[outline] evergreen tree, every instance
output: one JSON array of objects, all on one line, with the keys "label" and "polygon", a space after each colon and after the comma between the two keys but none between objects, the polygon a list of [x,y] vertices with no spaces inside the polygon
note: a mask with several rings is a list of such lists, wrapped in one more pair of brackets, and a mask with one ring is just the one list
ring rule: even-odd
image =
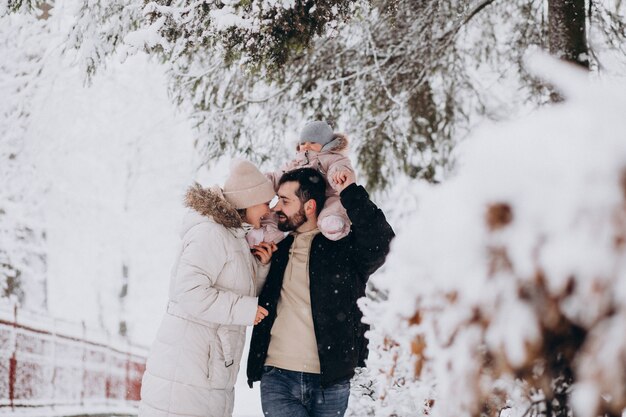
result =
[{"label": "evergreen tree", "polygon": [[[187,106],[198,126],[198,144],[208,162],[223,154],[242,153],[262,162],[270,155],[284,156],[283,142],[286,132],[296,130],[303,119],[322,118],[335,121],[338,128],[353,136],[358,162],[371,188],[384,188],[397,171],[433,182],[442,179],[451,161],[450,150],[477,123],[485,118],[498,119],[509,116],[528,102],[541,103],[549,101],[549,90],[526,74],[522,62],[528,48],[539,47],[597,70],[600,64],[587,40],[585,26],[594,25],[602,36],[597,48],[621,44],[626,37],[618,5],[591,2],[586,12],[580,1],[515,0],[511,2],[455,0],[451,2],[398,0],[291,2],[247,1],[230,5],[217,1],[204,3],[160,1],[148,3],[143,10],[147,23],[138,24],[139,10],[121,0],[100,4],[102,10],[124,9],[126,22],[105,36],[118,44],[123,37],[133,48],[145,48],[171,66],[172,94],[181,105]],[[509,96],[494,97],[487,85],[506,82],[514,86]],[[96,12],[100,22],[119,22],[116,13]],[[109,51],[105,50],[86,55],[96,65]]]},{"label": "evergreen tree", "polygon": [[[590,1],[585,11],[584,0],[552,1],[545,0],[481,1],[400,0],[294,1],[249,0],[236,2],[208,1],[202,2],[161,0],[148,2],[143,8],[131,0],[94,0],[80,5],[78,16],[66,46],[78,49],[77,59],[90,75],[117,51],[123,55],[144,48],[170,66],[172,97],[192,115],[198,126],[197,144],[208,163],[223,154],[244,154],[258,161],[284,158],[284,136],[297,130],[304,119],[321,118],[334,121],[338,129],[352,137],[360,169],[371,188],[384,188],[397,172],[432,181],[442,180],[451,164],[451,150],[480,120],[509,117],[528,103],[543,103],[550,100],[550,90],[527,75],[522,63],[528,48],[539,47],[598,71],[602,65],[597,52],[607,48],[622,50],[626,37],[621,3]],[[507,83],[509,94],[494,94],[489,86]],[[34,2],[4,1],[16,10]],[[589,45],[587,28],[597,31],[596,44]]]},{"label": "evergreen tree", "polygon": [[47,21],[37,18],[41,12],[35,8],[36,2],[11,2],[0,6],[0,10],[9,8],[20,13],[13,15],[0,15],[0,54],[3,58],[0,62],[0,109],[0,176],[3,182],[0,188],[0,297],[10,298],[24,306],[37,310],[47,308],[45,271],[47,262],[44,248],[45,232],[42,222],[41,194],[46,186],[36,180],[36,167],[33,160],[33,143],[26,140],[34,94],[45,80],[44,71],[46,49],[49,32]]}]

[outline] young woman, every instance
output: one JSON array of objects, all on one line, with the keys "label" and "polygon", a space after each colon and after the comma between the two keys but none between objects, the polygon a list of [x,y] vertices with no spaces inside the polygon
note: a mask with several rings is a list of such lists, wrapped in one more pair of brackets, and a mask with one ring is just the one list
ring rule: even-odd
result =
[{"label": "young woman", "polygon": [[196,185],[188,190],[185,203],[190,209],[183,222],[181,250],[171,274],[168,306],[149,355],[142,385],[139,417],[178,417],[182,416],[231,417],[234,400],[234,386],[245,341],[245,326],[257,324],[267,315],[267,311],[258,305],[257,295],[264,283],[272,253],[276,248],[273,243],[263,243],[250,250],[245,238],[247,230],[260,227],[261,219],[269,213],[269,202],[275,195],[271,182],[248,161],[233,161],[229,177],[222,188],[216,187],[209,189]]}]

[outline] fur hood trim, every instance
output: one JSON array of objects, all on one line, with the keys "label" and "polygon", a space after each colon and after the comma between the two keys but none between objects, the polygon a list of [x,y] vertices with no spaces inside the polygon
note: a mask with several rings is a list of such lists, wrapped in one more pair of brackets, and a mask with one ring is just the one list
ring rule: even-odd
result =
[{"label": "fur hood trim", "polygon": [[235,208],[224,199],[220,187],[216,186],[208,188],[204,188],[197,183],[188,189],[185,198],[185,205],[202,215],[211,218],[217,223],[227,228],[241,228],[243,225],[243,221]]},{"label": "fur hood trim", "polygon": [[347,152],[349,143],[349,139],[345,134],[339,133],[335,133],[333,139],[327,144],[322,148],[322,152],[330,152],[343,153]]}]

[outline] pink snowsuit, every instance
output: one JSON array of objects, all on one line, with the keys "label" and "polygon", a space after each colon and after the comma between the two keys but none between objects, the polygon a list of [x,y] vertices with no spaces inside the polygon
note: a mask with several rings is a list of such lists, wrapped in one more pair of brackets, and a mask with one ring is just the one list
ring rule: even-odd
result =
[{"label": "pink snowsuit", "polygon": [[[282,175],[286,172],[305,167],[317,169],[324,177],[327,183],[325,204],[318,218],[318,226],[322,234],[332,240],[338,240],[348,235],[350,231],[350,222],[346,212],[340,201],[337,185],[330,179],[334,173],[344,170],[354,171],[347,155],[348,141],[347,137],[341,134],[335,134],[335,138],[323,147],[320,152],[310,151],[297,152],[295,159],[285,164],[280,171],[265,173],[272,182],[276,191],[278,190],[278,183]],[[274,213],[262,222],[263,241],[272,241],[276,243],[284,238],[285,234],[277,229],[276,217]],[[340,232],[330,235],[323,225],[323,220],[330,216],[338,216],[343,222],[343,227]],[[261,238],[258,233],[248,234],[248,242],[252,245],[260,242]]]}]

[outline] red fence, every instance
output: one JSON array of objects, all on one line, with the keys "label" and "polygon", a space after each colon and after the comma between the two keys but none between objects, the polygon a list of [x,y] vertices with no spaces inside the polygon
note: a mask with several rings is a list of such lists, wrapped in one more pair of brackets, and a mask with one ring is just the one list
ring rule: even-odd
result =
[{"label": "red fence", "polygon": [[135,414],[139,398],[141,380],[145,366],[146,349],[131,345],[121,340],[113,340],[101,331],[92,331],[83,324],[62,321],[20,310],[16,306],[1,304],[0,309],[0,415],[53,415],[57,416],[99,414]]}]

